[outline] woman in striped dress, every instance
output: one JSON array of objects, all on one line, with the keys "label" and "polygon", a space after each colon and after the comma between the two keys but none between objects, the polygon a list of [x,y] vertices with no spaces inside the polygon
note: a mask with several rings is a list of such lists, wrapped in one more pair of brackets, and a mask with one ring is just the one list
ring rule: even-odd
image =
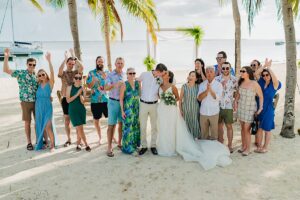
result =
[{"label": "woman in striped dress", "polygon": [[193,138],[198,139],[200,138],[200,134],[199,113],[199,104],[197,100],[197,97],[199,85],[197,84],[196,83],[197,79],[197,75],[195,71],[191,71],[189,74],[188,79],[188,83],[187,83],[183,85],[180,93],[179,104],[180,111],[187,125],[189,131],[193,136]]}]

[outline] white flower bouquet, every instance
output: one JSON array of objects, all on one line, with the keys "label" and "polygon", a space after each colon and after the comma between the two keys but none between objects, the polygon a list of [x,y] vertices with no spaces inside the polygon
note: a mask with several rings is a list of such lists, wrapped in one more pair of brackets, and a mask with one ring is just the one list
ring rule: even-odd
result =
[{"label": "white flower bouquet", "polygon": [[170,92],[163,92],[161,96],[161,98],[164,102],[166,105],[176,105],[176,99],[174,95]]}]

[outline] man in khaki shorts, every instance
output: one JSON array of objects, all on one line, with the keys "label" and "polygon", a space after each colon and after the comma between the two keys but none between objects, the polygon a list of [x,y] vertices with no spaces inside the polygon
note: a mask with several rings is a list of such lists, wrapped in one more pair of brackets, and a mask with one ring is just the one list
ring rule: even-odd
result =
[{"label": "man in khaki shorts", "polygon": [[36,60],[32,58],[28,58],[27,61],[27,69],[25,70],[11,70],[9,67],[8,61],[10,53],[10,49],[5,49],[4,55],[4,59],[3,72],[7,73],[8,74],[17,79],[19,87],[19,98],[21,102],[22,114],[22,119],[24,122],[25,130],[27,141],[27,150],[33,150],[33,147],[31,139],[31,116],[35,114],[35,106],[36,92],[38,87],[38,83],[34,72],[36,65]]},{"label": "man in khaki shorts", "polygon": [[210,67],[206,67],[206,72],[207,80],[206,80],[200,84],[199,89],[198,96],[198,100],[201,101],[200,114],[201,139],[203,139],[208,140],[206,139],[217,140],[218,138],[218,123],[220,107],[219,106],[220,99],[222,96],[223,88],[221,84],[215,80],[215,70],[213,66],[208,66]]},{"label": "man in khaki shorts", "polygon": [[221,75],[216,77],[216,81],[220,82],[222,84],[223,88],[223,93],[222,97],[220,101],[220,112],[219,116],[218,135],[218,141],[222,143],[224,142],[224,137],[223,139],[224,132],[223,128],[225,122],[226,130],[227,128],[228,147],[230,152],[232,153],[233,151],[232,145],[233,135],[233,130],[232,126],[233,122],[233,110],[234,92],[237,90],[238,82],[237,78],[230,73],[231,69],[231,65],[229,62],[225,62],[222,64],[222,68]]}]

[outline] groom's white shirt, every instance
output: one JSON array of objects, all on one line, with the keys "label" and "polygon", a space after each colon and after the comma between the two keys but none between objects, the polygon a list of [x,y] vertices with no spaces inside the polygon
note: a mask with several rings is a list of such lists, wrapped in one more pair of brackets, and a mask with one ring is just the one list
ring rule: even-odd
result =
[{"label": "groom's white shirt", "polygon": [[153,75],[152,71],[148,72],[144,72],[140,75],[139,80],[140,80],[142,84],[141,93],[141,100],[148,102],[153,102],[158,100],[158,90],[160,86],[157,82],[156,78]]}]

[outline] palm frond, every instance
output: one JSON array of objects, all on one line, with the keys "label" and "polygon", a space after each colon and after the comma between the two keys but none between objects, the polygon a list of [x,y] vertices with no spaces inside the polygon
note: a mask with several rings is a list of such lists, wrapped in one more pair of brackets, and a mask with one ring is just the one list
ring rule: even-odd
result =
[{"label": "palm frond", "polygon": [[112,14],[113,14],[116,21],[119,25],[121,38],[121,41],[123,41],[123,27],[122,22],[117,10],[116,9],[113,1],[110,1],[109,4],[108,4],[112,12]]},{"label": "palm frond", "polygon": [[224,6],[230,1],[226,0],[219,0],[219,4],[222,6]]},{"label": "palm frond", "polygon": [[[119,28],[118,24],[119,24],[110,6],[107,6],[108,10],[107,11],[109,18],[109,20],[110,40],[114,41],[116,38],[118,31],[119,33]],[[104,28],[104,18],[105,20],[103,13],[102,13],[103,11],[102,10],[100,16],[99,14],[100,20],[100,25],[101,31],[103,34],[105,33]]]},{"label": "palm frond", "polygon": [[53,7],[53,8],[60,9],[66,6],[67,4],[67,0],[46,0],[46,3]]},{"label": "palm frond", "polygon": [[99,14],[101,13],[102,7],[101,2],[100,4],[98,0],[88,0],[87,2],[89,7],[91,11],[95,17]]},{"label": "palm frond", "polygon": [[195,27],[181,28],[177,28],[177,30],[188,36],[192,37],[193,38],[196,45],[199,46],[201,44],[204,34],[204,33],[203,29],[199,26],[193,26]]},{"label": "palm frond", "polygon": [[43,9],[37,0],[30,0],[30,1],[36,8],[42,12],[45,11]]},{"label": "palm frond", "polygon": [[262,0],[243,0],[243,4],[245,9],[246,9],[248,21],[248,26],[249,32],[251,35],[251,30],[254,24],[254,19],[255,17],[259,12],[262,6],[263,2]]},{"label": "palm frond", "polygon": [[143,20],[146,24],[147,28],[151,35],[154,43],[157,43],[157,39],[156,35],[155,28],[159,28],[159,25],[155,10],[155,6],[153,0],[143,0],[145,1],[137,0],[120,0],[122,7],[126,9],[129,14],[133,16]]}]

